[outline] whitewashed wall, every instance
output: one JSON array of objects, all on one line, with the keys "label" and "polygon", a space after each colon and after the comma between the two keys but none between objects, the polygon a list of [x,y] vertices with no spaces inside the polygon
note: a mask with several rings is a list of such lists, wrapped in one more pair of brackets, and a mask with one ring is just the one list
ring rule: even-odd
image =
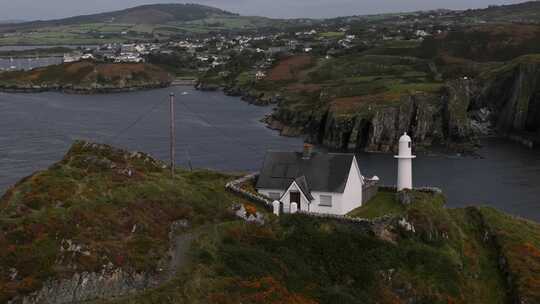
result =
[{"label": "whitewashed wall", "polygon": [[[312,192],[312,196],[314,197],[314,201],[312,201],[310,208],[310,212],[324,214],[335,214],[339,215],[341,212],[342,194],[338,193],[316,192]],[[328,195],[332,196],[332,207],[325,206],[321,206],[320,195]]]},{"label": "whitewashed wall", "polygon": [[290,192],[298,191],[301,193],[300,198],[301,196],[301,200],[299,208],[300,210],[307,211],[308,209],[309,202],[302,192],[300,190],[296,184],[297,183],[293,183],[285,193],[284,197],[283,195],[281,201],[284,205],[283,209],[285,213],[289,213],[290,209]]},{"label": "whitewashed wall", "polygon": [[355,158],[351,167],[348,178],[347,183],[343,195],[340,213],[339,214],[343,215],[357,208],[362,206],[363,198],[363,185],[362,176],[359,168]]}]

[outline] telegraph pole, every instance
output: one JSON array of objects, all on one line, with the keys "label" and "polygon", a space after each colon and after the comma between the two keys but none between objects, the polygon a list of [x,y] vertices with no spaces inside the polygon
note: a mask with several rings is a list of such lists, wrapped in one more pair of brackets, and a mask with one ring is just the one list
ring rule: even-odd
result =
[{"label": "telegraph pole", "polygon": [[175,178],[174,177],[175,173],[175,119],[174,106],[174,102],[175,94],[171,92],[169,98],[170,96],[170,161],[171,177]]}]

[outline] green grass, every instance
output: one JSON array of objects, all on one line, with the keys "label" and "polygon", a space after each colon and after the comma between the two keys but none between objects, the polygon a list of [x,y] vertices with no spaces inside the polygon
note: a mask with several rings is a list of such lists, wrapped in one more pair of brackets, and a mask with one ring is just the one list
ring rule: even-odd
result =
[{"label": "green grass", "polygon": [[348,216],[362,218],[372,219],[377,218],[388,215],[396,215],[403,214],[405,210],[404,206],[397,202],[396,197],[396,193],[392,192],[380,191],[377,195],[367,202],[362,206],[348,213]]},{"label": "green grass", "polygon": [[323,32],[318,34],[320,35],[318,36],[325,38],[341,38],[345,36],[345,33],[343,32]]},{"label": "green grass", "polygon": [[[98,303],[133,304],[172,303],[402,303],[414,298],[418,303],[488,303],[501,304],[507,302],[507,291],[504,278],[497,267],[498,257],[495,250],[484,243],[479,220],[465,210],[450,213],[443,207],[441,196],[414,192],[413,202],[405,214],[416,228],[417,233],[403,233],[396,227],[390,229],[397,232],[394,243],[384,241],[356,226],[333,220],[323,220],[303,215],[283,216],[263,226],[255,226],[239,222],[219,223],[201,235],[195,243],[191,255],[195,263],[177,276],[174,282],[161,288],[119,301],[103,301]],[[424,226],[421,214],[428,216],[431,226]],[[434,235],[448,233],[449,237],[434,241]],[[391,193],[383,193],[382,197],[386,196],[386,201],[390,201]],[[423,234],[429,231],[431,238]]]},{"label": "green grass", "polygon": [[[0,301],[4,302],[16,295],[23,295],[39,289],[46,280],[70,277],[77,272],[98,272],[108,263],[128,271],[154,273],[160,260],[165,257],[169,246],[168,242],[169,224],[180,219],[186,219],[194,229],[215,221],[226,221],[232,218],[228,210],[232,203],[244,201],[225,191],[224,186],[233,176],[207,171],[177,171],[173,180],[162,163],[142,154],[136,156],[107,146],[90,146],[78,141],[70,150],[64,159],[47,170],[36,174],[22,181],[0,200],[0,243],[6,250],[0,252],[0,265],[16,268],[19,278],[16,282],[4,276],[0,279]],[[65,252],[61,249],[62,240],[71,240],[87,251],[88,255]],[[131,178],[123,172],[128,169],[132,171]]]}]

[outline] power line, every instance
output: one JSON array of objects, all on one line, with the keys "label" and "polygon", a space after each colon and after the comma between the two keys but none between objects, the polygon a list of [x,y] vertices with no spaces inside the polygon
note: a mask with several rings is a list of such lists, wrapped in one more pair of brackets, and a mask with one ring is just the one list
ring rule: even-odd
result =
[{"label": "power line", "polygon": [[112,136],[110,141],[114,143],[116,139],[132,128],[141,121],[148,115],[158,108],[159,107],[163,105],[161,100],[157,100],[159,101],[155,104],[147,111],[138,116],[136,120],[125,128],[120,131],[113,136]]},{"label": "power line", "polygon": [[[185,104],[181,97],[176,100],[179,100],[181,105],[191,114],[193,115],[216,130],[219,134],[230,141],[234,143],[235,142],[242,145],[244,143],[240,142],[237,138],[232,137],[225,133],[218,127],[216,126],[211,122],[207,120],[202,116],[196,112],[190,109],[190,107]],[[249,150],[250,150],[258,155],[260,154],[260,151],[253,148],[248,145],[243,145]]]}]

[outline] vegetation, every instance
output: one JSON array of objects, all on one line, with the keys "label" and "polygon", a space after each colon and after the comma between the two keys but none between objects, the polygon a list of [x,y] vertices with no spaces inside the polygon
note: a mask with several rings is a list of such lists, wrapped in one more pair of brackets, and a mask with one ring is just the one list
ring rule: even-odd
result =
[{"label": "vegetation", "polygon": [[[474,208],[448,210],[443,207],[443,197],[414,192],[411,206],[403,207],[400,215],[379,233],[374,234],[358,225],[334,220],[325,220],[303,215],[283,216],[262,226],[236,222],[220,224],[206,231],[193,245],[191,252],[193,263],[170,284],[137,296],[117,301],[100,301],[99,303],[131,304],[140,303],[371,303],[407,303],[413,301],[420,303],[507,303],[514,298],[513,287],[507,286],[505,265],[499,263],[499,255],[511,250],[523,262],[533,263],[525,273],[529,284],[538,278],[536,252],[540,246],[536,241],[540,231],[540,225],[503,215],[497,211]],[[499,250],[499,245],[486,239],[486,222],[492,222],[503,233],[509,233],[511,240],[522,246]],[[535,287],[522,281],[516,285],[522,287],[518,294],[532,303],[538,300]],[[406,218],[415,231],[409,230],[396,222],[400,218]],[[519,275],[523,269],[514,269],[509,275]],[[515,229],[503,228],[512,223],[517,225]],[[524,257],[520,253],[524,250],[530,253]]]},{"label": "vegetation", "polygon": [[540,26],[536,25],[512,24],[489,24],[491,25],[477,26],[449,32],[427,39],[423,43],[419,52],[423,56],[432,58],[439,56],[447,56],[472,60],[478,62],[501,61],[511,60],[517,57],[528,54],[532,54],[540,52]]},{"label": "vegetation", "polygon": [[403,205],[396,201],[396,193],[389,191],[380,191],[377,195],[367,202],[361,207],[354,210],[349,213],[348,216],[360,218],[373,219],[378,218],[389,215],[399,215],[404,213],[405,209]]},{"label": "vegetation", "polygon": [[438,79],[430,67],[430,61],[411,57],[365,54],[367,55],[348,55],[330,59],[318,59],[308,55],[301,55],[283,58],[270,70],[266,79],[259,81],[245,81],[246,73],[239,74],[237,78],[232,80],[232,85],[241,87],[244,91],[257,92],[254,96],[272,96],[278,93],[286,100],[280,106],[281,110],[291,110],[310,109],[323,113],[329,109],[333,113],[339,115],[353,116],[371,109],[399,104],[402,97],[412,94],[423,93],[438,93],[443,85]]},{"label": "vegetation", "polygon": [[5,72],[0,74],[0,86],[10,88],[26,88],[33,89],[36,85],[40,89],[53,89],[57,88],[72,89],[86,89],[90,90],[102,87],[111,88],[123,88],[136,87],[159,86],[170,83],[171,79],[170,75],[162,69],[156,66],[148,64],[124,64],[98,63],[91,61],[81,61],[79,62],[56,65],[40,68],[29,71],[21,71]]},{"label": "vegetation", "polygon": [[227,175],[204,171],[189,172],[178,170],[174,178],[170,178],[170,171],[161,163],[142,153],[130,153],[107,146],[77,142],[60,162],[45,171],[37,173],[23,180],[7,192],[0,201],[0,243],[4,249],[0,253],[0,301],[4,303],[15,295],[27,294],[40,288],[45,280],[70,278],[74,273],[86,272],[99,272],[105,267],[121,268],[130,272],[143,272],[154,273],[169,248],[168,236],[170,223],[180,219],[187,220],[192,228],[196,228],[215,221],[226,221],[231,218],[229,210],[231,204],[239,199],[225,192],[224,183],[233,178]]},{"label": "vegetation", "polygon": [[505,303],[519,299],[531,304],[540,301],[537,284],[539,279],[540,225],[485,208],[445,209],[443,196],[422,192],[410,192],[411,204],[403,207],[394,201],[395,193],[383,192],[350,215],[374,218],[390,215],[374,226],[301,215],[267,216],[264,225],[249,224],[232,216],[230,209],[234,202],[244,203],[252,213],[258,208],[225,191],[224,184],[234,176],[205,171],[190,172],[178,170],[174,179],[163,164],[142,153],[130,153],[107,146],[77,142],[60,162],[23,180],[8,191],[0,201],[0,243],[6,250],[0,252],[0,298],[2,302],[39,289],[45,280],[68,278],[79,271],[99,272],[105,264],[131,272],[155,273],[168,249],[169,224],[177,220],[187,220],[191,226],[183,232],[198,231],[189,251],[189,263],[160,287],[116,300],[99,300],[94,303],[337,303],[406,303],[414,300],[419,303]]},{"label": "vegetation", "polygon": [[45,56],[62,55],[66,53],[72,52],[72,49],[64,47],[52,47],[50,48],[40,48],[27,50],[13,51],[0,51],[0,57],[28,57]]},{"label": "vegetation", "polygon": [[211,7],[194,4],[157,4],[155,5],[145,5],[118,11],[89,15],[79,16],[57,20],[28,22],[13,24],[0,24],[0,45],[43,45],[82,44],[98,44],[131,41],[147,41],[164,40],[184,34],[205,34],[218,31],[239,31],[267,27],[280,26],[283,21],[260,17],[246,17]]}]

